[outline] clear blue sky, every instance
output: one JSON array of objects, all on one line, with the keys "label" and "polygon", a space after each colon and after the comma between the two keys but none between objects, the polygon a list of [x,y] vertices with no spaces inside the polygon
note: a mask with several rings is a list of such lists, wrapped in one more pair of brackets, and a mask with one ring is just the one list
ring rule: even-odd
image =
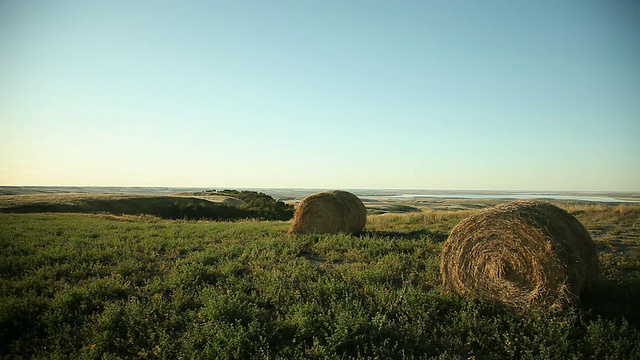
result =
[{"label": "clear blue sky", "polygon": [[640,1],[554,1],[8,1],[0,1],[0,185],[108,185],[241,187],[386,188],[568,190],[640,190]]}]

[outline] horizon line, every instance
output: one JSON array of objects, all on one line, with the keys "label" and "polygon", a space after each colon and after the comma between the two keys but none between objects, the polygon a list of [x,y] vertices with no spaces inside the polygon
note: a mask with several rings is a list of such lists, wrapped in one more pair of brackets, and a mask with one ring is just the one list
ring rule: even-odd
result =
[{"label": "horizon line", "polygon": [[405,190],[451,192],[455,191],[460,192],[526,192],[537,193],[544,192],[557,193],[561,192],[606,193],[640,193],[640,190],[592,190],[574,189],[570,190],[550,189],[476,189],[450,188],[430,188],[408,187],[342,187],[310,186],[291,187],[257,186],[194,186],[182,185],[178,186],[168,185],[10,185],[0,184],[0,188],[144,188],[151,189],[155,188],[176,189],[209,189],[213,190],[222,189],[244,189],[248,190],[257,189],[272,189],[276,190],[280,189],[299,190],[319,190],[334,189],[357,190],[375,190],[388,191]]}]

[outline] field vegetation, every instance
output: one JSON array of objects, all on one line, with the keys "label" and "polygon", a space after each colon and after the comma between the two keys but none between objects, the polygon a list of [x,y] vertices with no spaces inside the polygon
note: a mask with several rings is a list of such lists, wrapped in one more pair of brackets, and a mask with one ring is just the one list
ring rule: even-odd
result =
[{"label": "field vegetation", "polygon": [[88,359],[133,358],[237,359],[244,358],[450,358],[623,359],[640,358],[640,318],[636,300],[640,298],[640,206],[609,206],[573,205],[565,207],[585,225],[598,245],[602,274],[585,290],[580,308],[517,313],[444,292],[439,271],[441,245],[455,224],[476,210],[415,212],[369,216],[364,235],[286,235],[289,221],[203,221],[167,219],[149,215],[38,213],[0,213],[0,354],[6,358],[77,358]]}]

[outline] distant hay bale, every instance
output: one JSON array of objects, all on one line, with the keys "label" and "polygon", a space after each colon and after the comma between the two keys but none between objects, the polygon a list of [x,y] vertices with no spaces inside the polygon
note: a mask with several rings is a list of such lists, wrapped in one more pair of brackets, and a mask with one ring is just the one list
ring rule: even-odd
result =
[{"label": "distant hay bale", "polygon": [[526,200],[520,200],[485,209],[465,219],[454,228],[443,246],[441,257],[441,270],[444,286],[454,292],[522,310],[533,308],[559,308],[579,302],[579,295],[588,279],[600,273],[595,245],[584,226],[568,212],[546,202]]},{"label": "distant hay bale", "polygon": [[342,233],[357,234],[362,232],[366,224],[366,208],[360,199],[353,194],[345,191],[336,190],[318,193],[308,196],[301,201],[297,207],[294,216],[293,222],[289,230],[289,234],[324,233]]}]

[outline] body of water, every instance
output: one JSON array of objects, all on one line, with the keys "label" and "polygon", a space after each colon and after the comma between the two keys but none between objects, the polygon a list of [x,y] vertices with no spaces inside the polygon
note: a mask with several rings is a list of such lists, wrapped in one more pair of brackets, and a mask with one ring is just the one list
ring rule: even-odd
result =
[{"label": "body of water", "polygon": [[542,199],[565,200],[612,203],[639,203],[640,201],[636,200],[625,200],[607,196],[597,196],[589,195],[585,196],[581,195],[566,195],[544,194],[474,194],[470,193],[458,194],[453,193],[451,194],[405,194],[395,195],[391,197],[404,198],[420,198],[418,197],[435,198],[462,199],[511,199],[515,200],[522,199]]}]

